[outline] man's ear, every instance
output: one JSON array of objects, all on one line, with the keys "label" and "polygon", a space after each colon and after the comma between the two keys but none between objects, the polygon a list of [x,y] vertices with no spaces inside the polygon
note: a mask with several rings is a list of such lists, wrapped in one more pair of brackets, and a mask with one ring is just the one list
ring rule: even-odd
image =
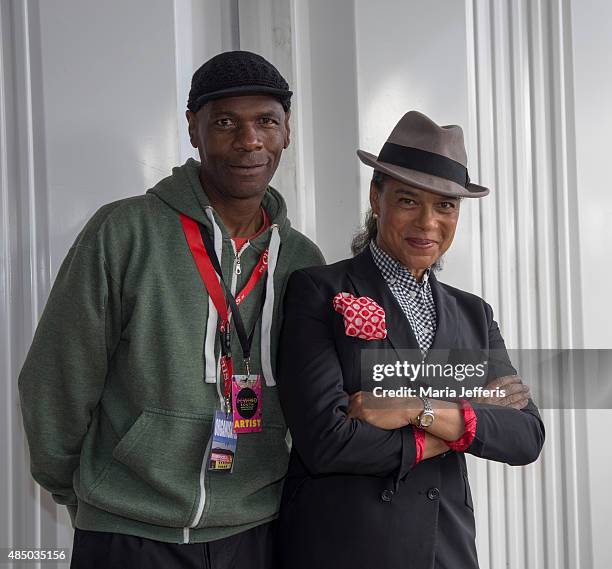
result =
[{"label": "man's ear", "polygon": [[291,131],[290,126],[290,120],[291,111],[289,110],[285,112],[285,134],[284,149],[287,149],[290,144],[290,135]]},{"label": "man's ear", "polygon": [[198,139],[197,135],[198,119],[196,113],[195,113],[187,109],[186,114],[186,118],[188,122],[188,130],[191,146],[198,149]]}]

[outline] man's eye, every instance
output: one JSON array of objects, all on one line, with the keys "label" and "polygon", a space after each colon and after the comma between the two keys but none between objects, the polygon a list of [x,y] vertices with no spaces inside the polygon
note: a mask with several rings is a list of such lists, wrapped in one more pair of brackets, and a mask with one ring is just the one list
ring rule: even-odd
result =
[{"label": "man's eye", "polygon": [[265,125],[276,125],[280,123],[275,119],[271,117],[262,117],[261,119],[261,123]]},{"label": "man's eye", "polygon": [[215,124],[222,127],[229,127],[233,125],[233,123],[231,119],[227,118],[223,118],[215,121]]}]

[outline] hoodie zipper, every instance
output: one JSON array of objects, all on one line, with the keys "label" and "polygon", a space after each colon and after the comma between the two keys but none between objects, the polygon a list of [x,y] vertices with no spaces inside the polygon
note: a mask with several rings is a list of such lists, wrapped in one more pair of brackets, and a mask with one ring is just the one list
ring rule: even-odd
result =
[{"label": "hoodie zipper", "polygon": [[245,242],[239,251],[236,250],[236,246],[233,240],[231,240],[234,256],[233,270],[231,286],[231,291],[234,296],[236,295],[237,277],[242,274],[241,261],[241,256],[244,252],[250,245],[250,241]]},{"label": "hoodie zipper", "polygon": [[[183,528],[183,543],[189,543],[190,535],[190,529],[195,528],[200,524],[203,516],[206,497],[205,482],[205,475],[211,448],[212,435],[211,434],[202,462],[199,479],[200,483],[200,497],[197,510],[191,524],[187,527]],[[240,257],[249,246],[251,242],[247,241],[238,252],[236,246],[233,240],[230,240],[232,245],[234,256],[232,274],[232,278],[230,288],[232,295],[236,295],[237,280],[238,276],[242,273]],[[221,399],[223,399],[219,391],[219,382],[217,382],[217,390]]]}]

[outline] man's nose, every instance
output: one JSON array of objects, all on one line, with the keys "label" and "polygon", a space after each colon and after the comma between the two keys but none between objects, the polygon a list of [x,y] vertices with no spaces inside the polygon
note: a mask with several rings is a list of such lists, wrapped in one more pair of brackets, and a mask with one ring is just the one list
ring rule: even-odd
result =
[{"label": "man's nose", "polygon": [[259,130],[253,123],[243,123],[237,132],[234,143],[234,147],[239,150],[250,152],[260,149],[262,146],[262,141]]}]

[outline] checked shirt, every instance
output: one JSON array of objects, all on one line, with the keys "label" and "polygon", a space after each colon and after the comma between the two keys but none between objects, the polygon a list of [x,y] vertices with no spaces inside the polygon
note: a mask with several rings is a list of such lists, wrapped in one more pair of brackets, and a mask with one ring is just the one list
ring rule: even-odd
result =
[{"label": "checked shirt", "polygon": [[402,265],[377,246],[375,242],[371,240],[370,248],[374,260],[389,288],[405,314],[414,333],[422,353],[424,357],[433,343],[437,325],[437,317],[429,279],[429,273],[431,269],[427,269],[422,278],[422,282],[418,282],[408,269]]}]

